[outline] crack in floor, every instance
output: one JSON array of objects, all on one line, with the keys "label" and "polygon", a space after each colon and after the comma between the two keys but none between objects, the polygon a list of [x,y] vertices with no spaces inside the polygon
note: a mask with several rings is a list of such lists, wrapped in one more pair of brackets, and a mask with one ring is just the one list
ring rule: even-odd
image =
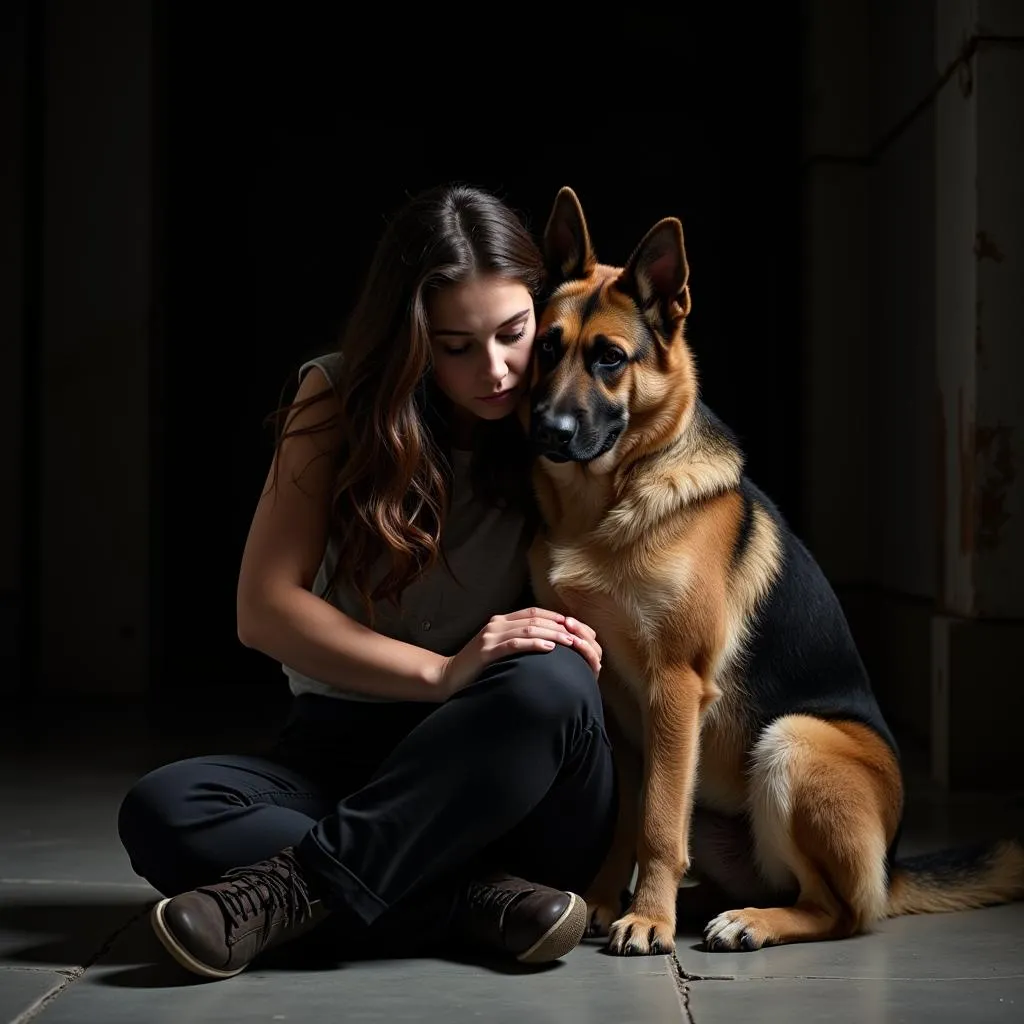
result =
[{"label": "crack in floor", "polygon": [[674,952],[669,956],[674,968],[673,979],[684,1019],[690,1024],[695,1024],[695,1019],[690,1005],[688,977],[682,967],[677,954]]},{"label": "crack in floor", "polygon": [[85,962],[82,966],[66,969],[55,969],[55,973],[62,977],[63,981],[38,998],[17,1016],[11,1020],[9,1024],[28,1024],[39,1017],[49,1005],[85,975],[86,971],[95,964],[110,950],[121,935],[150,912],[148,906],[127,920],[127,921],[114,931]]},{"label": "crack in floor", "polygon": [[34,1001],[23,1011],[15,1017],[11,1019],[10,1024],[26,1024],[35,1019],[60,995],[84,974],[84,968],[80,968],[73,972],[61,975],[62,981]]},{"label": "crack in floor", "polygon": [[677,953],[673,952],[669,957],[674,969],[673,980],[684,1019],[688,1024],[697,1024],[691,1003],[691,983],[698,981],[731,981],[744,982],[825,980],[842,982],[861,981],[925,983],[929,982],[1002,981],[1024,978],[1024,974],[1013,974],[977,977],[971,976],[947,976],[932,978],[893,976],[873,977],[850,975],[767,975],[740,977],[729,975],[702,975],[689,972],[682,965]]},{"label": "crack in floor", "polygon": [[677,951],[668,956],[674,967],[673,979],[685,1020],[690,1024],[695,1024],[695,1019],[690,1002],[690,983],[696,981],[731,981],[736,980],[734,976],[700,975],[691,973],[684,969],[678,957]]},{"label": "crack in floor", "polygon": [[81,968],[76,967],[40,966],[31,966],[15,964],[0,963],[0,971],[9,972],[18,972],[42,974],[58,974],[67,977],[72,975]]}]

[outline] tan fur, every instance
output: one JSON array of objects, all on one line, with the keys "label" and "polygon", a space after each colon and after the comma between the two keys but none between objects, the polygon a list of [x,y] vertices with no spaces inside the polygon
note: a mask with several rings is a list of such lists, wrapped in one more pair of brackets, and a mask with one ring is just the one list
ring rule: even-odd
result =
[{"label": "tan fur", "polygon": [[898,767],[888,747],[868,728],[852,723],[833,723],[796,715],[779,719],[763,733],[754,749],[750,778],[750,807],[759,866],[765,878],[782,887],[795,881],[799,892],[796,908],[733,912],[722,917],[731,925],[742,924],[748,943],[754,946],[847,936],[870,927],[887,914],[887,897],[885,857],[899,822],[901,784]]},{"label": "tan fur", "polygon": [[1005,840],[995,844],[991,867],[978,877],[966,878],[960,886],[937,885],[898,868],[893,874],[890,886],[888,916],[939,913],[986,907],[1024,898],[1024,849],[1019,842]]},{"label": "tan fur", "polygon": [[[557,324],[563,349],[545,384],[554,400],[576,409],[613,400],[629,407],[628,426],[610,451],[587,462],[538,460],[534,482],[545,526],[529,554],[537,600],[591,624],[605,650],[601,684],[623,785],[619,823],[610,854],[587,896],[594,933],[609,933],[609,948],[616,953],[666,952],[673,948],[677,886],[690,865],[689,840],[693,801],[728,815],[750,814],[759,876],[777,891],[798,890],[794,906],[726,911],[709,923],[707,935],[712,948],[758,948],[764,944],[837,938],[867,929],[888,914],[942,907],[898,873],[889,891],[885,860],[900,819],[903,797],[900,770],[886,742],[864,725],[792,715],[775,720],[758,735],[752,728],[740,661],[759,605],[781,572],[782,542],[776,522],[755,504],[741,556],[735,556],[745,508],[739,493],[743,455],[710,434],[695,415],[697,388],[693,357],[683,337],[683,319],[690,308],[684,256],[677,291],[656,304],[656,274],[665,281],[664,240],[682,236],[677,222],[662,221],[651,230],[624,270],[596,263],[584,222],[571,231],[575,196],[563,189],[547,229],[567,251],[557,262],[565,273],[582,266],[590,275],[559,286],[539,321],[538,336]],[[632,358],[651,339],[638,317],[653,330],[670,323],[675,334],[610,376],[588,371],[589,347],[609,340]],[[1024,885],[1024,853],[1012,844],[1003,851],[977,899],[990,903]],[[639,874],[630,912],[619,918],[618,898],[631,872],[635,850]],[[623,290],[630,286],[645,303],[642,314]]]},{"label": "tan fur", "polygon": [[[606,654],[636,705],[647,766],[642,789],[643,812],[636,841],[642,868],[632,914],[617,925],[620,931],[652,929],[662,947],[674,934],[674,902],[679,880],[688,867],[689,817],[696,789],[702,718],[706,720],[708,752],[700,784],[711,803],[733,810],[745,804],[744,760],[750,739],[740,724],[732,670],[756,602],[770,584],[779,546],[771,520],[758,515],[746,554],[739,566],[728,567],[743,511],[737,492],[742,460],[713,451],[697,431],[688,432],[696,390],[692,357],[685,346],[678,346],[661,360],[659,374],[635,374],[630,381],[630,429],[617,447],[615,469],[604,474],[577,463],[547,465],[536,477],[537,493],[548,531],[530,555],[538,599],[576,615],[596,629]],[[584,286],[569,285],[560,292],[555,308],[565,335],[582,331],[580,309],[600,279],[603,300],[612,304],[589,319],[587,332],[606,334],[631,353],[626,302],[607,284],[619,272],[601,266]],[[573,394],[581,384],[582,346],[562,359],[550,385],[556,399]],[[592,901],[596,918],[608,918],[611,909],[605,904],[629,879],[619,877]],[[678,449],[666,454],[665,445],[678,437]],[[615,841],[619,852],[630,840],[620,834]],[[720,701],[723,713],[708,712]]]}]

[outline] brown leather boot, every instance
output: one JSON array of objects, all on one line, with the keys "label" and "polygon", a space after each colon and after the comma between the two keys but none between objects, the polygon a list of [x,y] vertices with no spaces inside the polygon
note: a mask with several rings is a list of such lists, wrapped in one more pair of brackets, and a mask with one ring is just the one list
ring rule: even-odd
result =
[{"label": "brown leather boot", "polygon": [[309,885],[291,847],[267,860],[227,872],[220,882],[159,901],[151,911],[151,922],[158,938],[178,963],[190,971],[208,978],[222,979],[241,973],[258,954],[307,932],[329,913],[319,900],[310,896]]},{"label": "brown leather boot", "polygon": [[470,883],[464,893],[456,915],[456,926],[462,939],[474,945],[513,954],[522,963],[538,964],[555,960],[572,950],[582,938],[587,922],[586,903],[576,894],[534,884],[508,874],[494,874]]}]

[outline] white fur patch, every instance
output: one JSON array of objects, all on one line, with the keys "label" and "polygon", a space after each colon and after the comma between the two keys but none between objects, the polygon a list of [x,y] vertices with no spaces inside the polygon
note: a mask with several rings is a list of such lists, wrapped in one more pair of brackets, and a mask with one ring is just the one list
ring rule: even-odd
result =
[{"label": "white fur patch", "polygon": [[750,776],[750,811],[755,839],[755,854],[760,871],[766,880],[781,889],[791,885],[794,877],[788,865],[794,858],[792,838],[792,800],[789,749],[794,739],[785,720],[778,720],[764,730],[754,746]]}]

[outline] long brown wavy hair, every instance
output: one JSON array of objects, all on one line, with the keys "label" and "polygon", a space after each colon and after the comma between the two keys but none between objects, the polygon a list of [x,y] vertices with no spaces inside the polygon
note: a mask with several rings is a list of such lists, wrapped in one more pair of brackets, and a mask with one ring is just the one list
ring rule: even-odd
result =
[{"label": "long brown wavy hair", "polygon": [[[304,430],[284,430],[289,413],[322,400],[329,392],[283,406],[270,416],[276,428],[276,450],[291,435],[341,427],[331,508],[331,530],[341,553],[327,592],[341,582],[359,593],[369,622],[373,622],[373,603],[383,599],[397,605],[402,591],[442,558],[441,537],[449,504],[452,476],[449,400],[434,384],[426,304],[429,293],[481,274],[498,274],[521,283],[539,300],[546,283],[543,255],[518,213],[494,195],[465,184],[451,184],[430,189],[412,198],[390,220],[378,243],[356,303],[340,337],[341,366],[334,390],[342,412]],[[477,497],[496,505],[520,507],[531,523],[537,522],[529,480],[529,449],[515,414],[497,421],[481,421],[474,433],[471,479]],[[374,587],[371,577],[381,555],[389,556],[390,568]]]}]

